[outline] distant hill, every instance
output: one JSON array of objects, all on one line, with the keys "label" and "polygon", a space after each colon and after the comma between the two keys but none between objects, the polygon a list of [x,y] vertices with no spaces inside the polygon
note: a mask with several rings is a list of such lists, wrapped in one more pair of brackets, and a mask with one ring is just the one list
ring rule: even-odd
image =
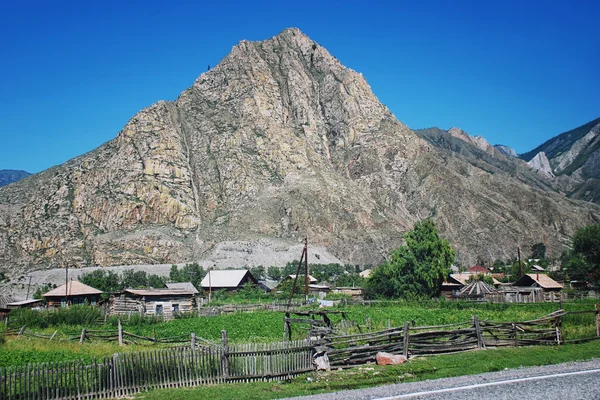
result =
[{"label": "distant hill", "polygon": [[18,170],[0,170],[0,187],[20,180],[32,174],[25,171]]},{"label": "distant hill", "polygon": [[569,182],[565,190],[569,197],[600,203],[600,117],[579,127],[556,136],[530,151],[519,156],[533,166],[540,164],[531,160],[547,158],[548,162],[544,169],[546,173],[551,173],[563,182]]}]

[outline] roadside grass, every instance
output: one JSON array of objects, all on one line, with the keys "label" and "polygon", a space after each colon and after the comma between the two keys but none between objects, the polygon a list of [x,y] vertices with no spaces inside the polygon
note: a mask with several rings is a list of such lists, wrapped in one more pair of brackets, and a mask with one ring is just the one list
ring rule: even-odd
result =
[{"label": "roadside grass", "polygon": [[593,341],[588,343],[557,346],[542,346],[494,349],[428,357],[417,357],[402,365],[386,366],[368,365],[339,371],[312,373],[299,376],[289,381],[240,383],[202,386],[194,388],[164,389],[140,393],[135,398],[146,400],[185,400],[208,398],[212,400],[229,399],[271,399],[318,394],[349,389],[356,389],[396,383],[401,383],[490,372],[522,367],[555,364],[571,361],[581,361],[600,357],[600,341]]}]

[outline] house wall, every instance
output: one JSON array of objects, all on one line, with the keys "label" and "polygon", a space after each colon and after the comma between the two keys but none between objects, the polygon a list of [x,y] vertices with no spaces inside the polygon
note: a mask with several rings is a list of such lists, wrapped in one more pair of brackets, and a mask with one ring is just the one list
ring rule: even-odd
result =
[{"label": "house wall", "polygon": [[[76,296],[68,296],[67,301],[68,305],[82,305],[86,304],[92,305],[96,305],[100,299],[100,295],[80,295]],[[44,298],[47,302],[47,306],[50,308],[54,307],[57,308],[65,306],[65,296],[49,296]]]},{"label": "house wall", "polygon": [[162,315],[165,320],[170,320],[175,317],[174,313],[175,305],[177,305],[180,313],[186,313],[195,312],[196,302],[194,296],[136,296],[129,293],[125,293],[120,295],[111,297],[109,308],[109,315],[128,315],[134,313],[138,313],[149,316],[153,316],[157,315],[157,306],[162,306]]}]

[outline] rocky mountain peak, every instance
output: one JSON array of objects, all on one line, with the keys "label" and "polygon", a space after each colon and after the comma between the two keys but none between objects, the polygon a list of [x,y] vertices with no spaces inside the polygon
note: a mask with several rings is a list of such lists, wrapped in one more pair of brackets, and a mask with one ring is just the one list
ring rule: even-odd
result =
[{"label": "rocky mountain peak", "polygon": [[[0,190],[0,265],[3,269],[65,265],[115,265],[167,263],[196,261],[215,251],[235,253],[235,259],[251,260],[250,253],[261,251],[267,242],[278,248],[297,244],[306,236],[314,249],[321,247],[343,262],[376,264],[402,241],[402,234],[421,218],[432,217],[459,254],[461,262],[469,264],[481,254],[492,259],[510,257],[517,243],[540,242],[529,233],[542,231],[548,248],[560,253],[566,237],[600,213],[594,206],[565,200],[558,194],[540,193],[495,165],[486,165],[478,148],[474,158],[457,157],[435,147],[402,124],[378,100],[362,75],[344,66],[325,49],[293,27],[263,42],[241,41],[218,65],[203,74],[173,102],[160,102],[141,111],[130,120],[115,139],[86,154]],[[478,147],[487,144],[455,129],[451,131]],[[245,243],[242,247],[226,243]]]}]

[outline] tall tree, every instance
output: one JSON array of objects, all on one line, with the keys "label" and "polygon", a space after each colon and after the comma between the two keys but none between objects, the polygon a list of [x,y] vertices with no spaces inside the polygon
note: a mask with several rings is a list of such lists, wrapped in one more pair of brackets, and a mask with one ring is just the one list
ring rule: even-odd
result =
[{"label": "tall tree", "polygon": [[576,274],[581,279],[585,279],[595,290],[600,290],[600,224],[585,226],[577,231],[573,238],[573,250],[572,258],[580,258],[570,263]]},{"label": "tall tree", "polygon": [[390,259],[375,269],[365,285],[365,294],[370,298],[406,298],[422,296],[427,297],[434,297],[440,295],[441,285],[444,279],[450,272],[450,267],[454,261],[455,253],[447,240],[440,237],[434,222],[429,218],[415,224],[414,229],[406,233],[404,237],[406,244],[393,251]]},{"label": "tall tree", "polygon": [[529,258],[536,259],[545,259],[546,257],[546,245],[543,243],[537,243],[531,246],[531,257]]}]

